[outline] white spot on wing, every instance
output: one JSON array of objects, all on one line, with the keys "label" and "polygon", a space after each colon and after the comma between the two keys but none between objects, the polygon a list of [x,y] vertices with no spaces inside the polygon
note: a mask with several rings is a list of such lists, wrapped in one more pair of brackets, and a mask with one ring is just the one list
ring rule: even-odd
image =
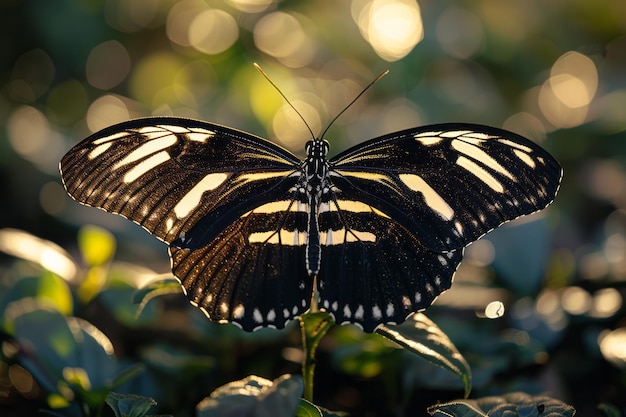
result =
[{"label": "white spot on wing", "polygon": [[173,145],[177,142],[177,138],[171,134],[157,139],[149,140],[131,152],[114,166],[113,169],[117,169],[122,166],[129,164],[161,151]]},{"label": "white spot on wing", "polygon": [[459,157],[457,160],[457,164],[468,171],[479,179],[484,183],[495,191],[501,193],[504,191],[502,184],[491,174],[483,168],[478,165],[473,161],[467,158],[463,157]]},{"label": "white spot on wing", "polygon": [[194,132],[190,132],[185,135],[187,139],[197,142],[206,143],[208,139],[209,139],[213,136],[211,135],[206,133]]},{"label": "white spot on wing", "polygon": [[349,305],[346,304],[343,309],[343,313],[344,317],[349,318],[351,318],[351,313],[352,315]]},{"label": "white spot on wing", "polygon": [[343,228],[338,230],[329,230],[320,232],[320,243],[326,245],[339,245],[348,242],[355,242],[359,241],[364,242],[376,242],[376,236],[372,233],[351,229],[347,231]]},{"label": "white spot on wing", "polygon": [[513,141],[506,139],[501,138],[503,139],[499,139],[499,142],[511,147],[518,149],[528,154],[532,153],[533,151],[531,148]]},{"label": "white spot on wing", "polygon": [[97,139],[92,142],[93,143],[91,144],[98,145],[111,141],[113,141],[122,137],[125,137],[129,135],[129,132],[125,131],[121,131],[105,137]]},{"label": "white spot on wing", "polygon": [[472,133],[472,131],[468,130],[465,130],[461,131],[446,131],[441,133],[440,136],[447,138],[455,138],[459,136],[465,135],[469,133]]},{"label": "white spot on wing", "polygon": [[463,135],[464,138],[472,138],[476,139],[485,140],[490,139],[496,137],[480,132],[470,132]]},{"label": "white spot on wing", "polygon": [[176,205],[174,208],[175,215],[179,218],[185,218],[193,210],[197,207],[200,202],[202,195],[207,191],[213,190],[223,183],[228,177],[228,175],[224,173],[213,173],[207,175],[192,188],[187,193]]},{"label": "white spot on wing", "polygon": [[253,320],[258,323],[262,323],[263,322],[263,318],[261,313],[259,309],[257,308],[255,308],[253,312]]},{"label": "white spot on wing", "polygon": [[402,303],[405,308],[409,308],[411,306],[411,302],[408,296],[402,296]]},{"label": "white spot on wing", "polygon": [[164,151],[155,154],[136,165],[125,174],[123,180],[126,183],[130,183],[134,181],[157,166],[169,160],[170,158],[169,154]]},{"label": "white spot on wing", "polygon": [[513,151],[516,156],[523,162],[527,165],[532,168],[536,168],[536,164],[534,160],[527,154],[519,150],[515,149]]},{"label": "white spot on wing", "polygon": [[379,306],[378,305],[374,305],[372,308],[372,315],[374,319],[378,320],[382,318],[382,312]]},{"label": "white spot on wing", "polygon": [[282,229],[279,231],[255,232],[250,234],[247,240],[251,243],[272,244],[276,244],[300,246],[305,245],[307,240],[307,233],[302,231],[291,231]]},{"label": "white spot on wing", "polygon": [[109,141],[101,144],[97,146],[88,154],[88,158],[90,159],[94,159],[106,151],[113,143]]},{"label": "white spot on wing", "polygon": [[426,146],[431,146],[436,144],[442,141],[444,139],[443,138],[439,136],[440,132],[424,132],[414,136],[415,139],[421,143]]},{"label": "white spot on wing", "polygon": [[454,215],[454,211],[442,197],[419,176],[415,174],[399,174],[400,180],[411,190],[422,194],[426,203],[429,207],[443,218],[450,221]]},{"label": "white spot on wing", "polygon": [[354,315],[355,318],[358,319],[362,320],[364,316],[364,309],[363,305],[359,305]]},{"label": "white spot on wing", "polygon": [[459,152],[473,159],[481,162],[481,163],[513,180],[515,179],[506,168],[505,168],[496,160],[479,147],[461,140],[452,140],[452,147]]},{"label": "white spot on wing", "polygon": [[242,304],[238,304],[233,310],[232,315],[234,319],[239,319],[243,318],[245,312],[245,308]]},{"label": "white spot on wing", "polygon": [[391,303],[390,303],[387,305],[386,312],[387,317],[391,317],[393,316],[395,312],[395,308],[393,304]]}]

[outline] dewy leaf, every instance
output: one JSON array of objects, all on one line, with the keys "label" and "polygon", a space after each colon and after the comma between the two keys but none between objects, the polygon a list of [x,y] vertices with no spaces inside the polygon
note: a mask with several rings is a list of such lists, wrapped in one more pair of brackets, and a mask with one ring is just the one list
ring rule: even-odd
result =
[{"label": "dewy leaf", "polygon": [[200,402],[197,407],[197,417],[236,417],[240,416],[253,417],[294,417],[303,392],[303,381],[301,376],[284,375],[272,381],[256,376],[250,376],[243,379],[229,383],[215,390],[211,395]]},{"label": "dewy leaf", "polygon": [[129,394],[119,394],[111,391],[106,398],[106,402],[111,408],[115,414],[116,417],[141,417],[146,416],[150,408],[157,405],[156,401],[152,398]]},{"label": "dewy leaf", "polygon": [[304,399],[302,399],[298,407],[295,417],[335,417],[348,416],[347,412],[338,414],[327,410],[320,407]]},{"label": "dewy leaf", "polygon": [[531,396],[524,393],[517,392],[503,395],[504,396],[492,396],[474,400],[461,400],[437,405],[429,407],[428,411],[430,415],[437,417],[550,417],[571,417],[576,413],[574,408],[558,400],[545,396]]},{"label": "dewy leaf", "polygon": [[469,365],[444,332],[433,322],[421,313],[416,313],[411,318],[400,325],[384,325],[379,327],[376,332],[430,361],[451,371],[457,375],[462,379],[465,389],[466,398],[471,390],[471,370]]}]

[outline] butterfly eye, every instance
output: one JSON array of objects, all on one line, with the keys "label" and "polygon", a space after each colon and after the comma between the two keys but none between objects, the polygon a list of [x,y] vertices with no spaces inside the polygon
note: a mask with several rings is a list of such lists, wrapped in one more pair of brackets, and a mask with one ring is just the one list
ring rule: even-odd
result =
[{"label": "butterfly eye", "polygon": [[305,150],[307,154],[310,154],[312,146],[314,145],[314,141],[310,140],[306,142],[305,146]]},{"label": "butterfly eye", "polygon": [[323,153],[325,157],[328,153],[330,148],[330,145],[328,141],[324,139],[323,142]]}]

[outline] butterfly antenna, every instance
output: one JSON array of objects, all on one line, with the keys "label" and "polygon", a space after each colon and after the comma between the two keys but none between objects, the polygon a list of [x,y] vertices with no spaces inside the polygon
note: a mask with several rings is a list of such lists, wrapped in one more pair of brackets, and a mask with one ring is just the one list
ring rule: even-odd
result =
[{"label": "butterfly antenna", "polygon": [[312,130],[307,122],[300,112],[298,111],[285,95],[258,64],[254,62],[254,66],[264,77],[277,91],[283,98],[286,102],[295,112],[301,119],[311,135],[313,140],[317,139],[316,138]]},{"label": "butterfly antenna", "polygon": [[320,137],[323,138],[327,132],[337,119],[349,108],[373,85],[383,77],[389,73],[388,69],[379,74],[376,78],[367,85],[359,94],[334,117],[323,132]]}]

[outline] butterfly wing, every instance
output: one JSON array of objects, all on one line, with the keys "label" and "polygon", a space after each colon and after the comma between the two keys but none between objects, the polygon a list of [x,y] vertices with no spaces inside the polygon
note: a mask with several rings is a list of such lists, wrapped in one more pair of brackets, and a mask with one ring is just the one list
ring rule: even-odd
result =
[{"label": "butterfly wing", "polygon": [[[220,322],[234,322],[249,331],[262,327],[284,327],[287,322],[309,309],[312,293],[312,280],[306,272],[304,248],[305,242],[299,235],[305,236],[306,212],[278,211],[275,204],[270,203],[242,216],[218,235],[209,245],[193,250],[170,246],[173,273],[180,278],[187,296],[191,302],[201,308],[212,320]],[[270,214],[262,207],[273,206]]]},{"label": "butterfly wing", "polygon": [[[64,184],[69,194],[78,201],[128,218],[169,244],[173,271],[184,287],[189,298],[204,309],[214,321],[233,320],[249,330],[262,325],[285,326],[285,309],[293,315],[302,313],[308,306],[312,289],[306,275],[302,243],[285,245],[262,233],[295,234],[306,226],[306,211],[292,190],[300,175],[300,161],[289,152],[261,138],[219,125],[179,118],[147,118],[122,123],[103,130],[82,141],[68,152],[61,161],[60,167]],[[281,282],[286,276],[294,282]]]},{"label": "butterfly wing", "polygon": [[[402,322],[410,313],[427,307],[444,290],[450,287],[453,274],[461,260],[463,247],[503,223],[546,207],[556,196],[562,173],[559,164],[544,150],[529,140],[508,131],[479,125],[465,124],[444,124],[411,129],[380,137],[349,149],[331,160],[329,174],[334,189],[325,199],[330,202],[320,213],[320,230],[350,231],[322,248],[323,267],[320,271],[320,300],[323,307],[334,314],[337,320],[358,323],[369,332],[381,323]],[[331,278],[334,271],[341,271],[336,278]]]},{"label": "butterfly wing", "polygon": [[320,224],[323,261],[318,276],[321,307],[333,314],[338,323],[356,323],[369,333],[382,323],[401,323],[409,315],[430,305],[439,294],[451,286],[453,275],[462,259],[463,249],[445,252],[436,252],[426,247],[420,240],[418,236],[384,213],[368,204],[355,200],[345,200],[342,191],[336,190],[332,200],[320,214]]}]

